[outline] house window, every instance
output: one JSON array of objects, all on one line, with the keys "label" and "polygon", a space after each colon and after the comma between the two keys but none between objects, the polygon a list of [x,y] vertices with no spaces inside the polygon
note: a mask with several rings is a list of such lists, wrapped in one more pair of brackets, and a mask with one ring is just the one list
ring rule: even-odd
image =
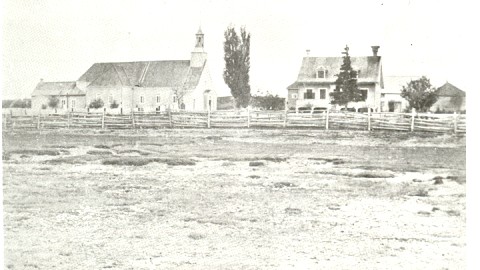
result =
[{"label": "house window", "polygon": [[297,99],[298,97],[296,93],[294,94],[292,94],[291,97],[293,99]]},{"label": "house window", "polygon": [[304,94],[304,99],[313,99],[315,98],[315,94],[312,89],[307,89],[307,90]]},{"label": "house window", "polygon": [[161,99],[159,95],[157,95],[156,98],[156,103],[160,103]]},{"label": "house window", "polygon": [[328,71],[322,67],[322,69],[321,67],[318,71],[317,69],[317,78],[326,78],[328,74]]},{"label": "house window", "polygon": [[173,97],[173,103],[176,103],[177,101],[177,97],[175,94]]},{"label": "house window", "polygon": [[368,89],[360,89],[362,97],[362,101],[366,101],[368,97]]},{"label": "house window", "polygon": [[73,99],[71,101],[71,108],[75,108],[75,105],[76,101],[77,100]]},{"label": "house window", "polygon": [[140,103],[143,104],[144,102],[144,96],[140,96]]},{"label": "house window", "polygon": [[320,89],[320,99],[326,99],[326,89]]},{"label": "house window", "polygon": [[62,100],[62,108],[65,107],[66,103],[66,101],[64,100]]},{"label": "house window", "polygon": [[385,94],[383,92],[381,95],[381,98],[384,98],[385,96]]}]

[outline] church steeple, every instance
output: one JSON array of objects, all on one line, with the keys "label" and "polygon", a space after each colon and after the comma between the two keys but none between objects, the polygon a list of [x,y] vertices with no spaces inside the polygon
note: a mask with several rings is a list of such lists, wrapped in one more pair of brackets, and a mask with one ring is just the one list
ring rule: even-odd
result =
[{"label": "church steeple", "polygon": [[192,52],[190,64],[191,67],[202,67],[204,64],[207,57],[207,55],[204,50],[204,35],[200,27],[198,31],[196,34],[196,44],[194,49]]},{"label": "church steeple", "polygon": [[199,28],[199,29],[196,35],[196,43],[195,47],[198,48],[203,48],[204,46],[204,35],[200,27]]}]

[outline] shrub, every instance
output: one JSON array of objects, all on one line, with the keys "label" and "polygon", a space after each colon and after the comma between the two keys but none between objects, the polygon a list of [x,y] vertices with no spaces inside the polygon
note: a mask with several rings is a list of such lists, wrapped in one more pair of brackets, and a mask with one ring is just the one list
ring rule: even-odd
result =
[{"label": "shrub", "polygon": [[59,99],[55,96],[50,96],[48,100],[48,106],[54,109],[55,107],[56,109],[59,103]]},{"label": "shrub", "polygon": [[104,103],[102,99],[98,98],[94,100],[89,104],[89,108],[97,109],[100,108],[104,106]]},{"label": "shrub", "polygon": [[112,100],[114,101],[110,104],[110,108],[113,109],[115,109],[119,107],[119,104],[115,101],[117,100]]}]

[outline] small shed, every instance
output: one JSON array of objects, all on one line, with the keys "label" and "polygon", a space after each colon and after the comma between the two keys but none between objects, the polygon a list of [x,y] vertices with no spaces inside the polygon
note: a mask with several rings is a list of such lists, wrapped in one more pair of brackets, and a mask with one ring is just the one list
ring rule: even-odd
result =
[{"label": "small shed", "polygon": [[435,112],[462,112],[466,111],[466,93],[460,89],[448,82],[446,82],[443,86],[439,87],[436,92],[438,96],[438,100],[434,103],[430,109],[430,111]]}]

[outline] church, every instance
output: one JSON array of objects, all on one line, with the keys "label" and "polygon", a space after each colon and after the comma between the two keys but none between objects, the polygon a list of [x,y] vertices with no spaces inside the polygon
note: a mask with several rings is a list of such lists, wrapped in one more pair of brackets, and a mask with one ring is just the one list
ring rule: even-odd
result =
[{"label": "church", "polygon": [[57,111],[83,111],[88,110],[90,104],[96,100],[102,100],[103,104],[102,110],[107,112],[124,114],[134,112],[146,112],[172,110],[205,111],[216,109],[217,95],[212,82],[207,59],[207,54],[204,50],[204,35],[200,28],[196,34],[195,44],[190,60],[151,61],[95,63],[76,81],[70,82],[39,82],[32,94],[32,108],[34,112],[38,112],[49,107],[49,99],[55,96],[58,100]]}]

